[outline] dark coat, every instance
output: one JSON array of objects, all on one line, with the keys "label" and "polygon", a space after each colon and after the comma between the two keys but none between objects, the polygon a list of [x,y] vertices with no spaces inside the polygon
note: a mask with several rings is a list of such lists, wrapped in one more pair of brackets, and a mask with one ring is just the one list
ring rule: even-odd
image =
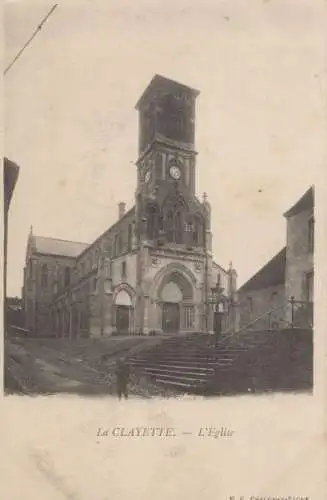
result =
[{"label": "dark coat", "polygon": [[117,382],[121,384],[125,384],[128,382],[130,373],[129,366],[126,362],[122,361],[121,361],[117,363],[116,372]]}]

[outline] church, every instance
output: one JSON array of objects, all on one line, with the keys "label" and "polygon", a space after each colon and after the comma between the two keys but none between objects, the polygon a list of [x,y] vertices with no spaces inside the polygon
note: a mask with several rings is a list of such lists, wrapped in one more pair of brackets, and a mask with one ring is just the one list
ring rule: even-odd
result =
[{"label": "church", "polygon": [[137,167],[137,181],[134,206],[127,211],[123,202],[118,205],[118,220],[91,244],[63,240],[35,235],[31,229],[28,239],[24,272],[23,296],[26,326],[33,335],[48,335],[68,338],[119,335],[152,335],[212,332],[233,327],[235,321],[233,303],[237,287],[237,273],[231,266],[227,270],[214,261],[212,253],[211,210],[206,194],[200,201],[196,194],[195,112],[199,91],[156,74],[136,104],[139,120],[139,141]]}]

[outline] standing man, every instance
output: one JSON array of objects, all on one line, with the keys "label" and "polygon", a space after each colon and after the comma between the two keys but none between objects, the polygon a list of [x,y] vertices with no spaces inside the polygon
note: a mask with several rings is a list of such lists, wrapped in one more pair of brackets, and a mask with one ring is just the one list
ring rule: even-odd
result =
[{"label": "standing man", "polygon": [[128,397],[128,387],[129,377],[130,373],[129,366],[125,359],[121,358],[117,361],[116,373],[117,395],[120,400],[123,394],[126,400]]}]

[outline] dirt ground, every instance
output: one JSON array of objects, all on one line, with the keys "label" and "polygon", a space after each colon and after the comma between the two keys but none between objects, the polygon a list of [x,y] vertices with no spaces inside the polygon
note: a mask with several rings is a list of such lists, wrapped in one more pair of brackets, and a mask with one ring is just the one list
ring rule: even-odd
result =
[{"label": "dirt ground", "polygon": [[[11,337],[5,341],[5,393],[10,394],[14,393],[27,394],[31,396],[64,393],[78,394],[83,396],[106,395],[114,395],[116,386],[115,373],[116,359],[121,356],[129,356],[135,353],[153,346],[161,342],[161,338],[126,337],[99,339],[82,339],[71,341],[64,339],[29,339],[18,337]],[[168,397],[181,395],[157,386],[132,369],[129,386],[129,394],[133,397],[151,398],[156,397]]]}]

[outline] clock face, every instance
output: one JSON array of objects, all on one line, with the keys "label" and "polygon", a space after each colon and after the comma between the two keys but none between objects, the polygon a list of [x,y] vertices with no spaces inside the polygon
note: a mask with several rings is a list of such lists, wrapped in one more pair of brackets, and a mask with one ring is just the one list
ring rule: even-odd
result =
[{"label": "clock face", "polygon": [[175,165],[173,166],[171,166],[169,172],[171,177],[176,180],[179,180],[181,176],[181,172],[179,167]]},{"label": "clock face", "polygon": [[145,183],[148,183],[150,181],[151,175],[150,171],[148,170],[145,174],[144,181],[145,179]]}]

